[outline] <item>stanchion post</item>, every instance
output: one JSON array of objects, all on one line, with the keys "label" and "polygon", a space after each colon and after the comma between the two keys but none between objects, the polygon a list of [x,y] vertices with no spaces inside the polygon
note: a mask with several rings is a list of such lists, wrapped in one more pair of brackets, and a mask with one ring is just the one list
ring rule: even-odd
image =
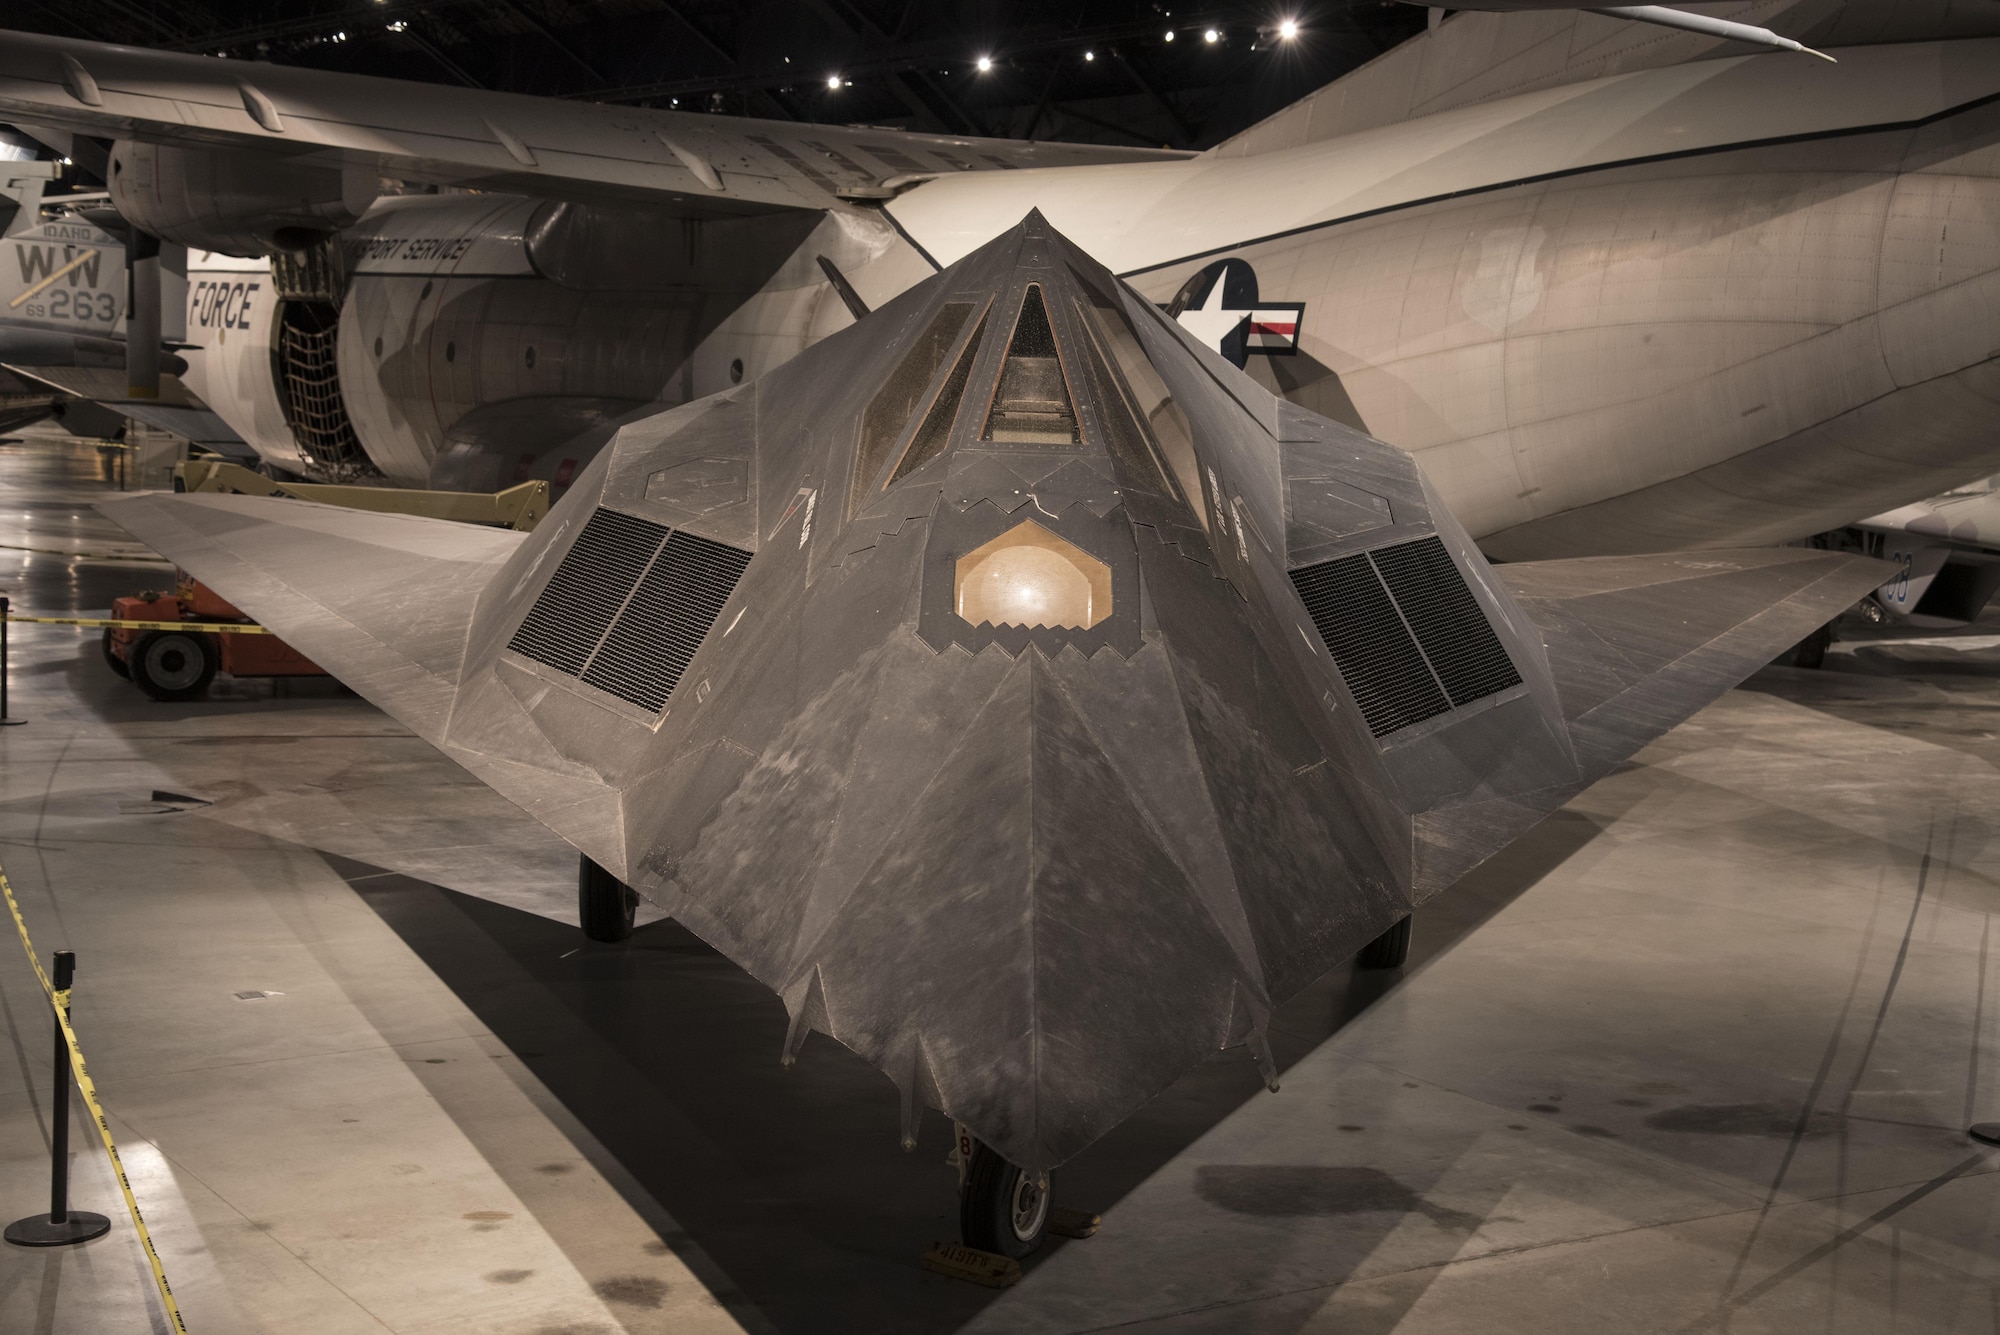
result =
[{"label": "stanchion post", "polygon": [[10,717],[8,693],[9,661],[9,626],[10,600],[6,595],[0,595],[0,726],[20,725],[27,720]]},{"label": "stanchion post", "polygon": [[[71,1211],[68,1207],[68,1172],[69,1092],[72,1076],[70,1056],[61,1018],[54,1022],[55,1078],[51,1102],[50,1142],[51,1146],[51,1210],[46,1216],[38,1215],[15,1221],[3,1230],[6,1241],[26,1246],[57,1246],[88,1241],[108,1233],[110,1222],[106,1216],[86,1211]],[[74,981],[75,953],[60,951],[54,953],[54,987],[61,1005]]]}]

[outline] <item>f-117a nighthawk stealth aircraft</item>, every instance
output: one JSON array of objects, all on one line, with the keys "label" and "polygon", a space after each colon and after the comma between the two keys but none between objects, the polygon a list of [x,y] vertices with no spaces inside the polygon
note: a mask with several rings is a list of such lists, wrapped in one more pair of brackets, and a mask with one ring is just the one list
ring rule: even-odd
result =
[{"label": "f-117a nighthawk stealth aircraft", "polygon": [[108,512],[575,845],[605,876],[585,875],[585,926],[630,930],[629,885],[781,994],[792,1016],[786,1056],[817,1029],[864,1056],[900,1086],[906,1145],[929,1104],[977,1137],[961,1200],[966,1242],[1017,1256],[1035,1247],[1048,1220],[1048,1175],[1217,1049],[1245,1044],[1270,1078],[1269,1009],[1362,948],[1395,961],[1413,908],[1885,578],[1882,562],[1796,548],[1489,565],[1405,452],[1268,394],[1031,213],[1020,225],[757,381],[626,426],[532,535],[248,497],[144,495],[105,503]]}]

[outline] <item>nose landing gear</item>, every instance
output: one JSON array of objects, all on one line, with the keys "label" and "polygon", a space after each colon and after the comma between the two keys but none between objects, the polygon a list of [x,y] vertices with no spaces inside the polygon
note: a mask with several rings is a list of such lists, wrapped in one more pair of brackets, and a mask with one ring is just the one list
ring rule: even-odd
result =
[{"label": "nose landing gear", "polygon": [[964,1168],[960,1207],[961,1238],[966,1246],[1016,1259],[1032,1254],[1041,1244],[1047,1232],[1051,1210],[1049,1173],[1032,1173],[1006,1161],[984,1144],[966,1134],[961,1137],[960,1154],[964,1155],[966,1140],[972,1145],[970,1163]]}]

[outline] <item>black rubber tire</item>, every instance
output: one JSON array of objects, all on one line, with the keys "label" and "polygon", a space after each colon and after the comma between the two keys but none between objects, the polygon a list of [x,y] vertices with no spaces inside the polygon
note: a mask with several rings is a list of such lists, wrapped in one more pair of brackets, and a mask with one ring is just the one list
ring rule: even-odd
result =
[{"label": "black rubber tire", "polygon": [[219,655],[212,636],[196,632],[174,631],[153,631],[144,635],[132,645],[127,658],[131,680],[156,701],[184,701],[198,699],[206,694],[219,666]]},{"label": "black rubber tire", "polygon": [[[1019,1260],[1037,1251],[1046,1236],[1051,1207],[1048,1174],[1031,1175],[1009,1162],[982,1143],[977,1143],[961,1196],[961,1240],[969,1247]],[[1024,1223],[1017,1224],[1017,1206]]]},{"label": "black rubber tire", "polygon": [[1834,623],[1827,623],[1809,634],[1777,661],[1782,664],[1812,670],[1820,669],[1834,640]]},{"label": "black rubber tire", "polygon": [[638,896],[634,891],[589,858],[579,855],[579,918],[585,936],[594,941],[613,943],[629,938],[634,928]]},{"label": "black rubber tire", "polygon": [[1383,970],[1400,968],[1407,962],[1410,950],[1412,919],[1408,915],[1361,949],[1355,957],[1355,966],[1360,969]]},{"label": "black rubber tire", "polygon": [[115,628],[106,626],[103,631],[102,640],[102,651],[106,663],[116,675],[127,680],[131,680],[131,671],[125,660],[117,656],[113,648],[113,637]]}]

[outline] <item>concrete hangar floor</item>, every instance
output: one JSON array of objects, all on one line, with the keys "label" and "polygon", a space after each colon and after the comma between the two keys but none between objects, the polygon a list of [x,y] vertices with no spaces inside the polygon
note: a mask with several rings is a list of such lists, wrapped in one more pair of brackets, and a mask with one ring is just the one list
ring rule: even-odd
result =
[{"label": "concrete hangar floor", "polygon": [[[621,946],[590,945],[575,928],[464,892],[518,895],[573,878],[571,855],[403,730],[327,682],[220,681],[209,702],[155,705],[105,668],[92,631],[15,626],[12,711],[30,722],[0,731],[0,854],[40,948],[78,951],[75,1022],[189,1329],[195,1332],[1084,1332],[1991,1332],[2000,1327],[2000,1157],[1966,1141],[1965,1124],[2000,1115],[2000,843],[2000,622],[1954,635],[1847,630],[1826,671],[1764,670],[1417,915],[1412,963],[1394,976],[1336,971],[1283,1010],[1273,1028],[1284,1088],[1272,1096],[1236,1053],[1198,1070],[1056,1176],[1058,1200],[1105,1213],[1096,1238],[1050,1244],[1016,1288],[995,1292],[924,1272],[918,1254],[956,1230],[947,1125],[933,1115],[914,1155],[898,1150],[894,1089],[823,1037],[782,1070],[783,1005],[671,922],[651,922]],[[171,573],[87,506],[114,485],[92,447],[33,433],[0,445],[0,585],[24,611],[90,613]],[[0,1331],[165,1331],[145,1264],[89,1124],[71,1128],[75,1205],[113,1216],[110,1235],[74,1249],[0,1249]],[[0,943],[0,1216],[45,1210],[50,1079],[48,1013],[20,950]]]}]

